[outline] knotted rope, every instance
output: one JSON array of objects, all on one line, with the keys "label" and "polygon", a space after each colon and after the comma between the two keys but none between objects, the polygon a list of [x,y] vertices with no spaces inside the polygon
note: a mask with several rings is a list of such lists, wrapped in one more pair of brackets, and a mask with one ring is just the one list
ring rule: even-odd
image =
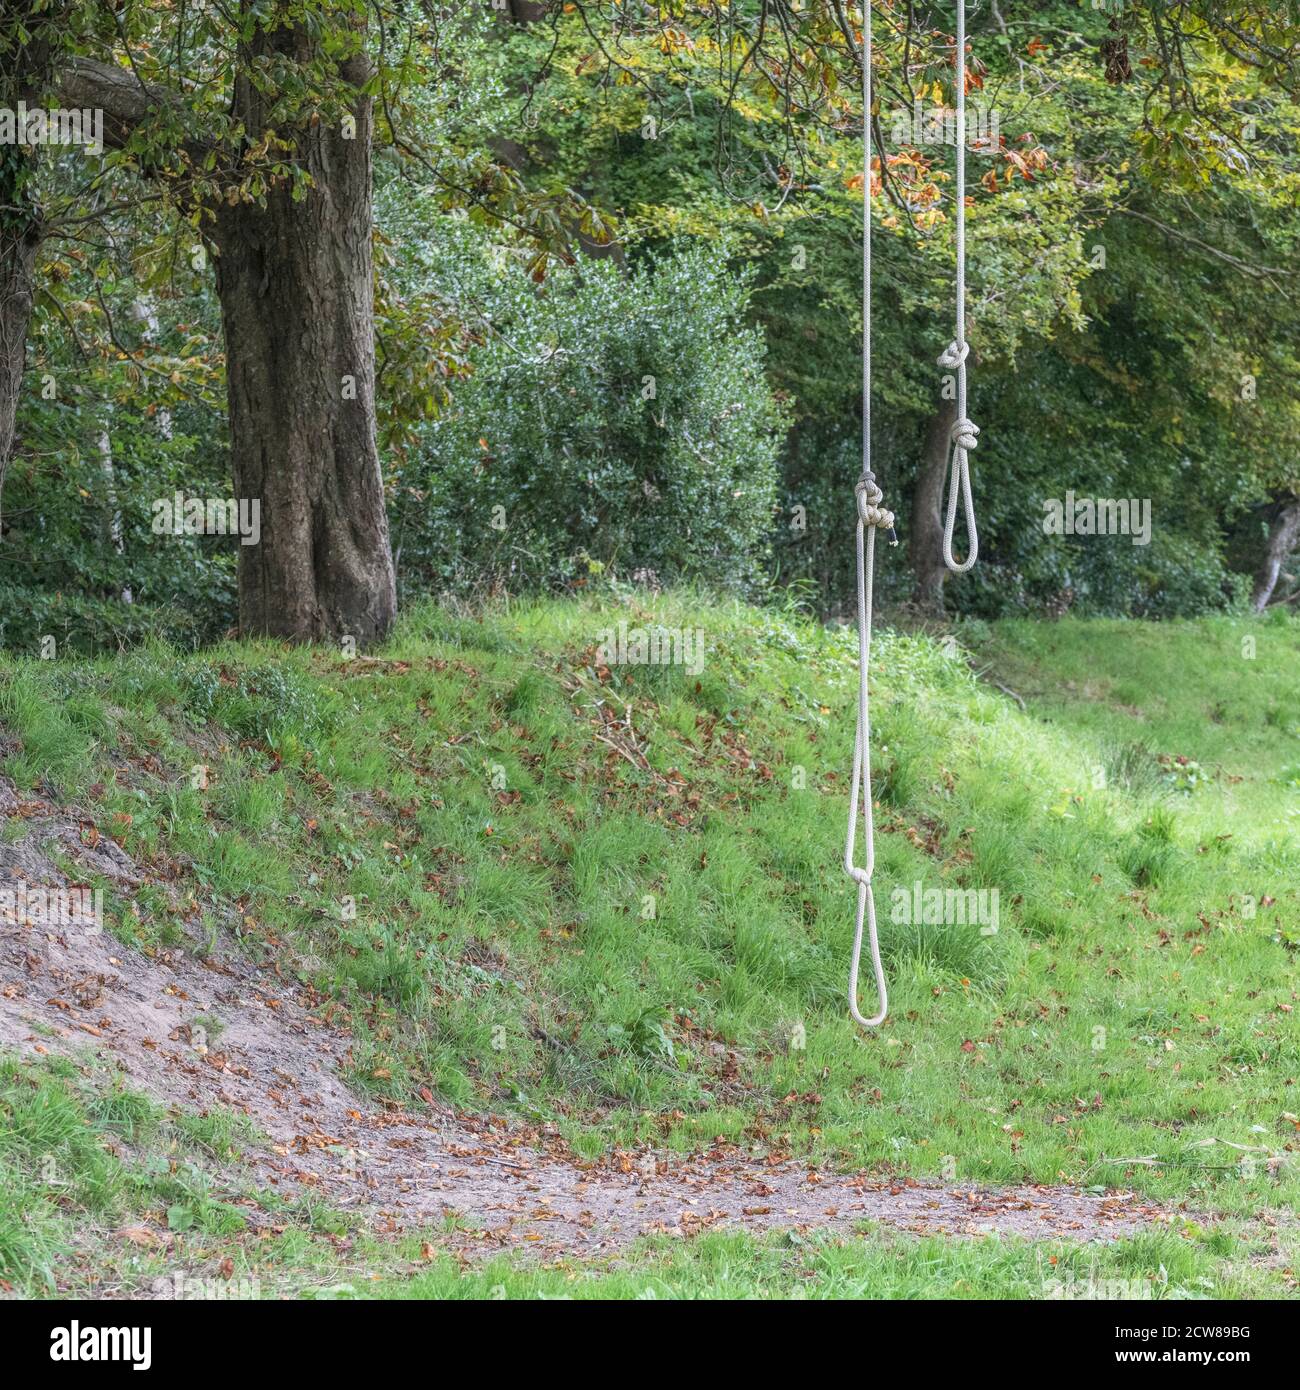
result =
[{"label": "knotted rope", "polygon": [[[871,166],[871,5],[866,0],[862,50],[864,97],[864,170],[862,395],[863,405],[862,474],[856,485],[856,573],[859,680],[852,784],[844,857],[844,871],[859,887],[848,987],[850,1015],[862,1027],[880,1026],[888,1014],[887,984],[880,955],[873,885],[875,858],[870,752],[869,674],[873,617],[874,554],[877,530],[885,529],[891,545],[897,545],[894,514],[882,505],[883,495],[871,467]],[[965,295],[965,0],[958,0],[957,55],[957,173],[956,177],[957,337],[939,358],[939,364],[957,373],[957,419],[951,430],[951,475],[943,545],[944,564],[953,572],[966,573],[975,563],[978,545],[967,455],[977,446],[978,427],[966,416],[966,359],[970,350],[964,335]],[[879,1012],[865,1017],[859,1005],[859,975],[864,933],[868,940]],[[953,531],[959,490],[963,499],[970,553],[965,562],[957,565],[952,556]],[[859,815],[862,821],[865,862],[860,866],[853,862]]]},{"label": "knotted rope", "polygon": [[[965,0],[958,0],[956,39],[956,167],[955,182],[956,336],[937,360],[940,366],[956,373],[956,420],[950,432],[951,456],[942,550],[945,565],[953,573],[964,574],[974,566],[978,555],[978,539],[970,476],[969,454],[977,445],[978,428],[967,416],[967,388],[966,365],[969,349],[965,336],[965,157],[966,135],[965,106],[966,67],[965,60]],[[969,552],[964,562],[957,562],[953,555],[954,530],[959,491],[962,499]]]},{"label": "knotted rope", "polygon": [[[887,987],[880,956],[872,881],[874,870],[874,829],[870,758],[869,669],[872,628],[875,537],[878,529],[888,530],[891,544],[896,544],[893,513],[880,505],[884,497],[868,467],[856,485],[857,512],[856,547],[859,679],[857,717],[852,785],[844,861],[845,872],[859,885],[849,980],[849,1005],[852,1018],[863,1027],[875,1027],[884,1021],[888,1010]],[[868,935],[879,1008],[879,1013],[867,1018],[861,1012],[857,998],[864,925]],[[853,862],[860,805],[862,814],[865,863],[860,867]]]},{"label": "knotted rope", "polygon": [[[874,562],[876,530],[886,529],[891,544],[897,544],[893,512],[882,506],[883,496],[871,467],[871,248],[870,225],[871,173],[871,0],[864,7],[865,18],[861,56],[864,88],[864,138],[862,394],[863,408],[862,471],[856,487],[856,570],[859,680],[852,786],[843,867],[859,888],[849,979],[849,1009],[854,1020],[864,1028],[882,1024],[888,1011],[887,987],[880,956],[872,880],[874,869],[874,828],[870,757],[869,671],[872,630]],[[858,988],[864,928],[868,936],[879,1009],[875,1016],[865,1017],[859,1007]],[[853,861],[860,808],[862,813],[865,863],[858,867]]]}]

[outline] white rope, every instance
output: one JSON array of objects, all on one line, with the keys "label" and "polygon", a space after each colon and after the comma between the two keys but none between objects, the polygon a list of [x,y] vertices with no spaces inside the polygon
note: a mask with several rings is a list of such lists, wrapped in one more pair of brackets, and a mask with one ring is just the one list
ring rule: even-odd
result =
[{"label": "white rope", "polygon": [[[880,956],[872,880],[874,872],[874,830],[870,759],[869,674],[872,626],[875,532],[882,528],[889,532],[891,544],[896,544],[893,513],[881,505],[883,497],[871,467],[871,233],[871,0],[866,0],[862,55],[864,93],[863,312],[863,408],[862,471],[856,487],[856,562],[859,682],[852,786],[843,869],[859,886],[849,978],[849,1009],[854,1020],[863,1027],[875,1027],[884,1021],[888,1010],[887,987]],[[868,937],[879,1008],[875,1016],[864,1016],[859,1005],[858,988],[864,928]],[[853,862],[860,805],[862,814],[865,863],[860,867]]]},{"label": "white rope", "polygon": [[[862,1027],[879,1027],[888,1014],[887,984],[880,955],[873,885],[875,861],[870,752],[869,673],[873,618],[874,562],[876,531],[884,528],[895,545],[894,514],[882,506],[883,496],[871,466],[871,70],[871,0],[865,0],[862,55],[864,99],[863,312],[863,411],[862,474],[856,486],[856,574],[859,681],[853,771],[844,860],[845,873],[859,886],[848,990],[851,1017]],[[944,563],[954,572],[965,573],[976,563],[978,543],[967,455],[977,446],[978,427],[966,417],[966,359],[970,349],[965,340],[965,0],[958,0],[957,48],[956,299],[956,338],[939,358],[939,364],[957,373],[957,419],[951,431],[951,474],[943,544]],[[859,1005],[859,979],[864,933],[868,941],[879,1009],[874,1015],[864,1016]],[[970,554],[958,565],[951,555],[958,491],[962,495]],[[860,813],[866,862],[860,867],[853,862]]]},{"label": "white rope", "polygon": [[[970,347],[965,338],[965,162],[966,140],[965,100],[966,73],[965,54],[965,0],[958,0],[956,38],[956,174],[955,181],[956,337],[938,359],[939,366],[956,372],[956,420],[950,432],[951,450],[947,508],[945,515],[942,551],[945,564],[950,571],[962,575],[974,567],[978,554],[978,539],[970,476],[969,454],[977,445],[978,428],[967,416],[967,387],[966,362]],[[953,556],[954,530],[959,491],[961,495],[969,551],[965,561],[958,563]]]},{"label": "white rope", "polygon": [[[872,880],[874,872],[874,829],[870,758],[869,667],[872,630],[875,535],[878,528],[893,531],[893,513],[879,505],[883,497],[868,468],[856,487],[858,518],[856,532],[859,679],[857,719],[851,796],[843,868],[859,887],[849,980],[849,1006],[852,1017],[862,1027],[875,1027],[884,1021],[888,1011],[887,987],[880,956]],[[866,1018],[859,1009],[858,986],[864,925],[867,931],[879,1009],[875,1015]],[[860,868],[853,863],[860,803],[862,815],[865,862]]]}]

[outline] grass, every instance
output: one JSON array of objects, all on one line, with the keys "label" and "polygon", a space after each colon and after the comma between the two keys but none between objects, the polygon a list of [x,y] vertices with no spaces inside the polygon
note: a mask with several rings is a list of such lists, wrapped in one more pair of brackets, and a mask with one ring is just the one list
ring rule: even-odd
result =
[{"label": "grass", "polygon": [[[480,616],[419,607],[374,658],[247,643],[182,658],[161,647],[86,663],[12,662],[0,667],[0,724],[20,743],[5,764],[14,781],[79,803],[159,883],[114,909],[113,930],[142,946],[236,932],[250,950],[292,957],[303,976],[351,1017],[358,1087],[411,1106],[424,1085],[463,1106],[553,1120],[581,1153],[648,1144],[686,1150],[714,1141],[904,1175],[1125,1186],[1192,1209],[1238,1214],[1297,1206],[1296,963],[1300,924],[1300,627],[1292,620],[1206,619],[1190,623],[1001,623],[977,634],[973,663],[1027,698],[1026,710],[970,671],[964,649],[919,635],[881,634],[874,665],[879,908],[893,1007],[887,1027],[865,1038],[848,1021],[843,1001],[853,897],[839,866],[852,739],[852,639],[795,616],[678,595],[506,603]],[[708,654],[698,677],[678,666],[602,667],[594,648],[617,621],[702,630]],[[894,889],[997,891],[997,932],[961,921],[895,921]]]},{"label": "grass", "polygon": [[706,1233],[687,1243],[662,1238],[644,1243],[630,1258],[605,1268],[574,1264],[538,1270],[500,1259],[468,1272],[446,1257],[424,1272],[382,1278],[329,1291],[333,1296],[429,1299],[760,1299],[783,1298],[848,1299],[1037,1299],[1116,1298],[1144,1300],[1263,1297],[1269,1284],[1245,1257],[1245,1247],[1229,1240],[1227,1246],[1238,1260],[1225,1263],[1203,1245],[1172,1235],[1136,1238],[1095,1249],[1060,1243],[989,1239],[962,1241],[910,1237],[879,1229],[865,1229],[854,1237],[775,1237],[760,1241],[740,1233]]},{"label": "grass", "polygon": [[882,1228],[841,1235],[751,1237],[742,1233],[705,1233],[690,1241],[646,1238],[621,1257],[551,1264],[501,1257],[471,1266],[438,1250],[438,1230],[377,1239],[357,1219],[311,1198],[288,1204],[278,1194],[242,1190],[232,1168],[208,1167],[212,1158],[238,1159],[236,1139],[256,1143],[235,1117],[168,1114],[93,1062],[0,1060],[0,1266],[6,1291],[33,1296],[165,1295],[190,1298],[465,1299],[907,1298],[912,1299],[1114,1298],[1152,1300],[1276,1297],[1294,1285],[1260,1232],[1239,1221],[1207,1231],[1193,1223],[1093,1248],[1062,1242],[919,1239]]},{"label": "grass", "polygon": [[92,1293],[140,1282],[144,1252],[163,1243],[138,1221],[153,1221],[174,1231],[225,1238],[245,1229],[245,1215],[229,1200],[230,1184],[210,1174],[205,1160],[236,1158],[235,1136],[244,1134],[238,1118],[216,1113],[171,1115],[94,1064],[51,1058],[38,1063],[0,1057],[0,1274],[6,1286],[30,1295],[72,1291]]}]

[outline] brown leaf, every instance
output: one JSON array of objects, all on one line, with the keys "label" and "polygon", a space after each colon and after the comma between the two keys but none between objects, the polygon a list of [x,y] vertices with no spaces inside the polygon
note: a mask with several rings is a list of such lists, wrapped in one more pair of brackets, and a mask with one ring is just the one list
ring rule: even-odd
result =
[{"label": "brown leaf", "polygon": [[144,1247],[155,1247],[164,1244],[163,1240],[148,1228],[140,1227],[127,1227],[118,1232],[119,1236],[133,1244]]}]

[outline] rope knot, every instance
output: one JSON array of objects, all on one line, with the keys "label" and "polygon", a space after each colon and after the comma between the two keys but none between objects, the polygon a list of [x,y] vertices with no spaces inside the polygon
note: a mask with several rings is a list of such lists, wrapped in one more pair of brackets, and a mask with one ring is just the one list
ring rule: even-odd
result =
[{"label": "rope knot", "polygon": [[855,491],[858,497],[860,508],[865,503],[871,505],[878,505],[883,499],[883,493],[872,476],[863,476],[855,486]]},{"label": "rope knot", "polygon": [[956,369],[965,361],[969,353],[969,343],[958,344],[954,339],[938,358],[937,362],[941,367]]},{"label": "rope knot", "polygon": [[855,486],[858,516],[864,526],[888,530],[895,526],[895,515],[890,510],[879,505],[883,499],[883,493],[872,477],[863,477]]},{"label": "rope knot", "polygon": [[979,429],[969,418],[962,417],[953,424],[950,434],[951,441],[958,448],[968,452],[977,448]]}]

